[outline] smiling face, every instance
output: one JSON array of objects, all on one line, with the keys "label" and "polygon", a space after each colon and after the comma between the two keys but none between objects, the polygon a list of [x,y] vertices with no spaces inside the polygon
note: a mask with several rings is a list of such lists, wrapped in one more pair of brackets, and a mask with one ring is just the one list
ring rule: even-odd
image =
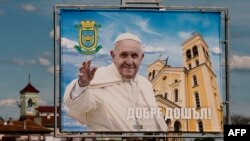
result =
[{"label": "smiling face", "polygon": [[144,56],[143,52],[141,48],[141,44],[138,42],[134,40],[121,40],[115,44],[115,47],[113,51],[111,51],[112,60],[121,76],[125,79],[133,79],[138,71],[141,61],[142,60]]}]

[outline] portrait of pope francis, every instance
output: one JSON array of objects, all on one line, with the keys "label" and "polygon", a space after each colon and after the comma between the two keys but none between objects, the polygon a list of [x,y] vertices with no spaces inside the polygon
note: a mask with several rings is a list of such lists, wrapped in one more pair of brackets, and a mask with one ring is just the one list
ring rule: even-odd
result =
[{"label": "portrait of pope francis", "polygon": [[155,132],[162,131],[167,131],[167,126],[161,114],[159,113],[151,82],[137,73],[144,56],[141,39],[136,35],[127,32],[118,35],[114,41],[114,46],[110,53],[113,62],[107,66],[97,68],[91,66],[91,60],[85,60],[79,69],[78,78],[70,82],[65,91],[63,100],[67,108],[67,114],[80,123],[87,126],[87,131],[151,131]]}]

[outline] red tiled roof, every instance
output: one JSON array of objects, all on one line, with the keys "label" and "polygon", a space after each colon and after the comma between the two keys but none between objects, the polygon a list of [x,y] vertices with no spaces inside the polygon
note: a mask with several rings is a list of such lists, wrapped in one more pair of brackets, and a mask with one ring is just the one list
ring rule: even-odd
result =
[{"label": "red tiled roof", "polygon": [[25,120],[29,120],[34,121],[35,116],[30,116],[32,115],[28,116],[22,117],[18,120],[20,121]]},{"label": "red tiled roof", "polygon": [[29,82],[28,85],[19,92],[22,94],[24,94],[26,92],[30,92],[39,93],[39,89],[38,91],[35,87],[34,89],[34,85],[33,87]]},{"label": "red tiled roof", "polygon": [[[38,117],[32,116],[25,116],[26,121],[27,120],[30,120],[35,121],[37,117],[39,119],[40,118],[41,119],[40,123],[41,121],[41,125],[43,125],[45,127],[54,127],[55,123],[55,116],[53,115],[50,116],[48,115],[44,116],[40,116]],[[57,117],[57,121],[61,120],[60,119],[58,115]],[[58,124],[60,124],[59,122]]]},{"label": "red tiled roof", "polygon": [[[25,121],[12,121],[12,123],[11,125],[9,121],[7,125],[4,125],[4,122],[0,122],[0,132],[3,133],[33,133],[35,134],[40,133],[47,133],[47,134],[53,131],[42,126],[37,124],[33,121],[29,120],[23,120]],[[26,121],[26,123],[24,122]]]},{"label": "red tiled roof", "polygon": [[36,108],[39,113],[54,113],[55,111],[55,110],[54,106],[38,106],[40,107]]}]

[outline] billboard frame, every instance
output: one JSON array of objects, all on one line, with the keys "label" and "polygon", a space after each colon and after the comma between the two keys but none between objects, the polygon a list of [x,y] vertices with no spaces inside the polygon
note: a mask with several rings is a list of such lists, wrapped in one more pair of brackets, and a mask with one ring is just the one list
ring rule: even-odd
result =
[{"label": "billboard frame", "polygon": [[[60,96],[60,72],[61,74],[60,65],[61,66],[59,49],[61,41],[60,33],[60,29],[57,27],[60,22],[60,9],[67,9],[86,10],[93,9],[114,10],[125,9],[144,10],[148,10],[171,11],[190,11],[213,12],[220,12],[222,17],[221,18],[224,23],[224,28],[221,32],[224,34],[222,39],[220,42],[223,50],[225,62],[222,63],[225,74],[223,75],[225,82],[224,81],[225,88],[224,92],[225,98],[223,96],[223,105],[225,105],[225,111],[224,113],[226,118],[225,119],[224,124],[231,124],[230,107],[229,83],[229,58],[228,60],[229,54],[229,12],[227,8],[223,7],[204,7],[182,6],[162,6],[158,5],[154,6],[142,5],[104,5],[100,6],[94,5],[60,5],[54,5],[54,15],[53,13],[54,19],[54,101],[55,115],[60,115],[60,106],[61,101]],[[103,134],[99,134],[94,135],[88,132],[86,133],[73,133],[65,132],[61,133],[59,129],[60,123],[60,118],[55,118],[54,133],[54,137],[98,137],[96,138],[105,137],[115,138],[120,137],[120,138],[127,137],[152,137],[163,138],[167,137],[174,138],[192,138],[196,137],[209,138],[213,137],[214,138],[223,138],[223,133],[216,133],[212,132],[211,134],[207,132],[205,133],[192,133],[192,135],[169,135],[163,134],[159,132],[161,134],[150,135],[126,134],[121,134],[117,135],[116,132],[113,134],[103,132]]]}]

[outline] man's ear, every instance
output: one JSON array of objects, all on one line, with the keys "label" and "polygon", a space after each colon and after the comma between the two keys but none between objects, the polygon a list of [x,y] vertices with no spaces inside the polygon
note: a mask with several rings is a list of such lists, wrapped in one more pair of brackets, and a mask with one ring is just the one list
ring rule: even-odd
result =
[{"label": "man's ear", "polygon": [[141,60],[144,58],[144,53],[142,53]]},{"label": "man's ear", "polygon": [[115,55],[113,49],[112,51],[111,49],[110,54],[112,58],[113,59]]}]

